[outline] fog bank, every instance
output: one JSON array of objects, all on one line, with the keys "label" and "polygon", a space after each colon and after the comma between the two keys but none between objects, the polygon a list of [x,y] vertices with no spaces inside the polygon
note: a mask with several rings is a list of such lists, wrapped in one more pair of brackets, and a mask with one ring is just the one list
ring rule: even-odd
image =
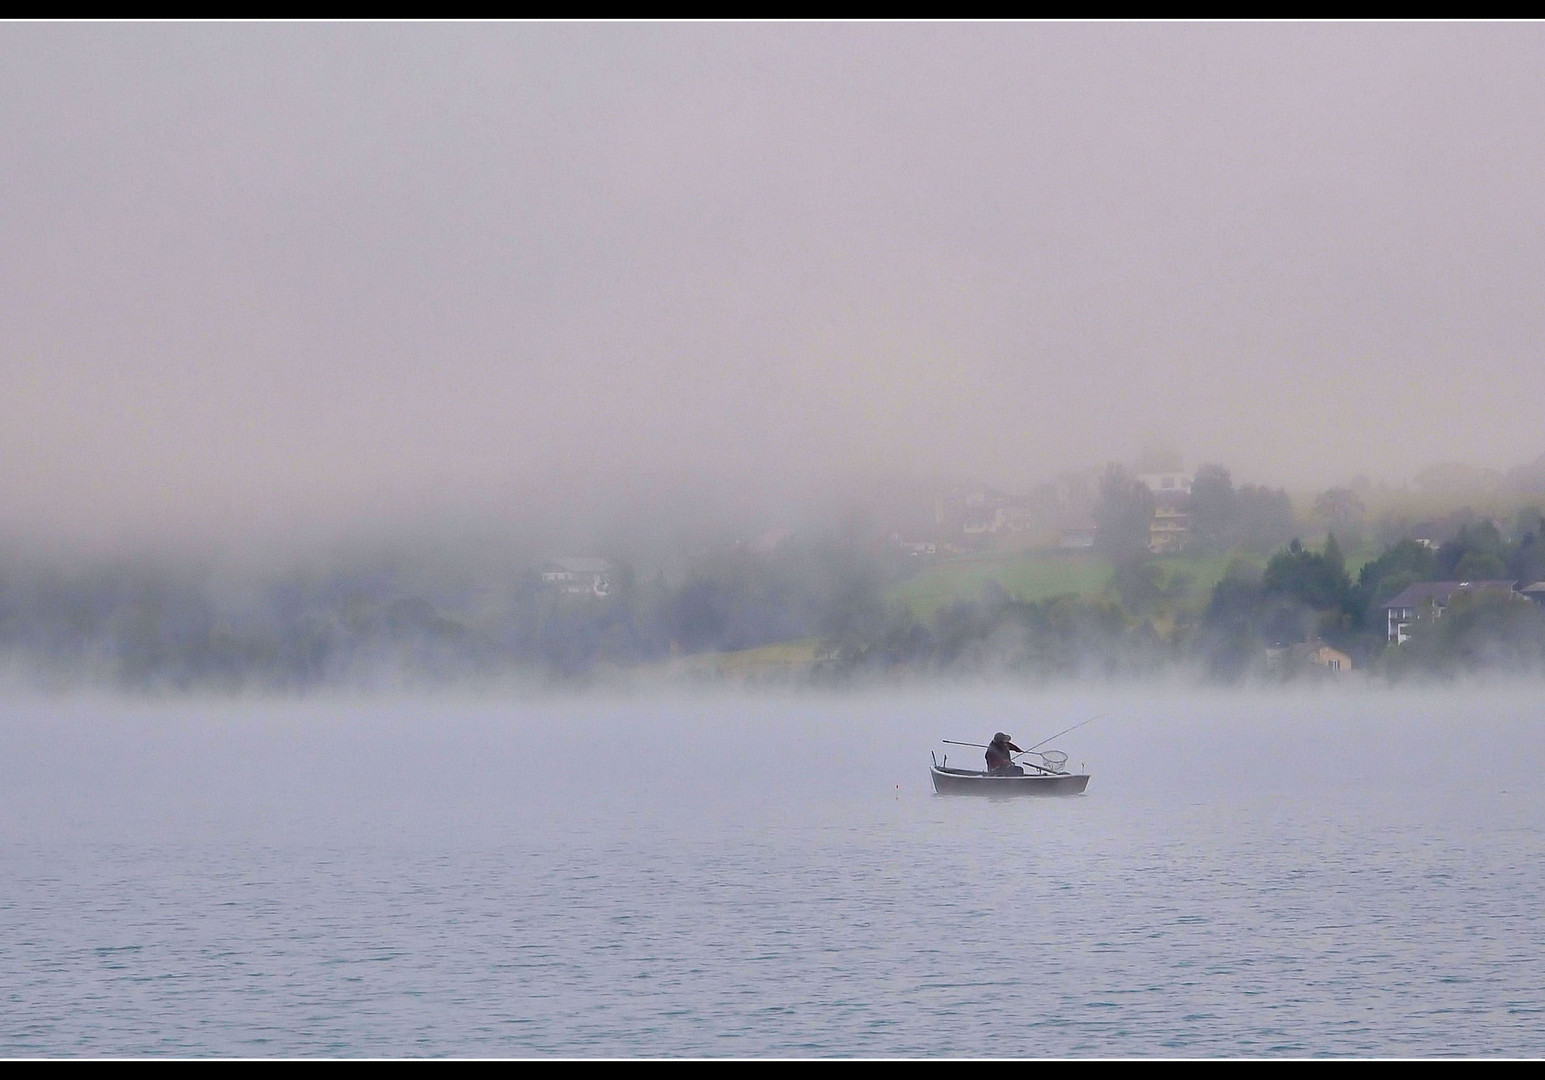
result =
[{"label": "fog bank", "polygon": [[100,546],[214,535],[225,541],[490,510],[505,517],[686,500],[750,511],[894,469],[1026,487],[1064,469],[1131,457],[1154,438],[1261,483],[1323,486],[1359,473],[1400,481],[1443,459],[1499,468],[1537,456],[1545,364],[1539,363],[1545,28],[1528,24],[708,24],[26,24],[0,27],[0,192],[0,513],[5,529]]}]

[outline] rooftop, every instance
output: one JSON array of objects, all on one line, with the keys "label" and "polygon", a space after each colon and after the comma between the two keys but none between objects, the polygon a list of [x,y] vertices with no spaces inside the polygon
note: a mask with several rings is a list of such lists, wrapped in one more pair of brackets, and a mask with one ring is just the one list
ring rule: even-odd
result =
[{"label": "rooftop", "polygon": [[1513,593],[1516,582],[1509,580],[1419,582],[1411,585],[1394,597],[1379,606],[1384,609],[1414,608],[1429,603],[1447,605],[1455,593],[1490,592]]}]

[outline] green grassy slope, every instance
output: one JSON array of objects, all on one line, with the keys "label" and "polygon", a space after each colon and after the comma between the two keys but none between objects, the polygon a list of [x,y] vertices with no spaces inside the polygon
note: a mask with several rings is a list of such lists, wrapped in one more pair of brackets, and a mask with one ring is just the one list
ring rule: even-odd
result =
[{"label": "green grassy slope", "polygon": [[[929,619],[944,605],[961,600],[980,600],[985,584],[993,582],[1017,599],[1034,601],[1068,593],[1094,597],[1106,591],[1112,574],[1112,563],[1102,556],[1082,552],[1034,551],[963,556],[943,562],[889,588],[888,596],[907,605],[920,618]],[[1191,580],[1179,602],[1184,607],[1198,609],[1205,605],[1213,587],[1223,576],[1231,558],[1227,556],[1201,557],[1179,556],[1155,559],[1164,586],[1169,588],[1180,574]]]}]

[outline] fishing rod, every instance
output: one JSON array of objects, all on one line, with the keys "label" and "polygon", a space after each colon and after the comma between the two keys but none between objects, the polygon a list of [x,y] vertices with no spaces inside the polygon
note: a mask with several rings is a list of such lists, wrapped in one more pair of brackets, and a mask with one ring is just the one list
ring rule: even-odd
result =
[{"label": "fishing rod", "polygon": [[1027,753],[1036,749],[1040,746],[1075,730],[1089,723],[1107,716],[1109,714],[1098,714],[1040,741],[1025,751]]},{"label": "fishing rod", "polygon": [[[1049,742],[1096,720],[1104,718],[1110,714],[1098,714],[1042,740],[1023,750],[1018,753],[1028,753]],[[940,742],[951,745],[966,746],[986,749],[988,744],[982,744],[944,739]]]}]

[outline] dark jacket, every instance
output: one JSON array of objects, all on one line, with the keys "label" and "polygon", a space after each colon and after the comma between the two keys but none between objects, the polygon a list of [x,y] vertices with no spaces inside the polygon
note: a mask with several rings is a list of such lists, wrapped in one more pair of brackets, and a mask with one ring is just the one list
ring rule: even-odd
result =
[{"label": "dark jacket", "polygon": [[995,738],[988,746],[985,754],[988,772],[1004,769],[1012,764],[1011,754],[1024,752],[1008,739],[999,740]]}]

